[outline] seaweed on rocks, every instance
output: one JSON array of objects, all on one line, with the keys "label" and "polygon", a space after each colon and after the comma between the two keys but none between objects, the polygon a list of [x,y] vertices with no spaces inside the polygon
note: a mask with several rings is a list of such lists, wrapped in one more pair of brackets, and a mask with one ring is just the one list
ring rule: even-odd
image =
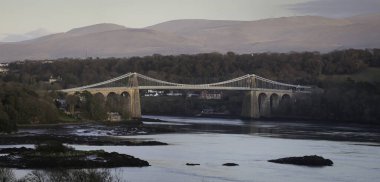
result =
[{"label": "seaweed on rocks", "polygon": [[113,152],[109,153],[102,150],[88,151],[80,151],[56,142],[51,143],[47,143],[36,145],[36,149],[17,148],[3,149],[0,152],[10,152],[8,155],[0,156],[0,167],[29,169],[31,168],[35,169],[58,168],[99,168],[122,167],[139,167],[150,166],[147,161],[129,155]]},{"label": "seaweed on rocks", "polygon": [[292,164],[296,165],[313,166],[317,166],[315,167],[322,166],[332,166],[333,164],[333,163],[330,159],[326,159],[320,156],[314,155],[310,155],[312,156],[294,157],[290,157],[268,160],[268,162],[278,163],[283,164]]}]

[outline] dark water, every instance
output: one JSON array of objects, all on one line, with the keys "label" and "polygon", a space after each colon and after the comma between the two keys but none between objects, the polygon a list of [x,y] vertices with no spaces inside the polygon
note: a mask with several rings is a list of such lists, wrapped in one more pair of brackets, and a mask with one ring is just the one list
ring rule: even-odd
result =
[{"label": "dark water", "polygon": [[[379,128],[357,125],[319,123],[319,124],[297,121],[288,122],[280,121],[257,121],[253,122],[236,119],[220,119],[179,117],[145,116],[165,120],[161,122],[145,122],[146,125],[158,125],[174,129],[179,132],[168,134],[156,134],[148,135],[143,133],[132,136],[117,136],[121,137],[156,140],[169,143],[169,146],[95,146],[73,145],[76,149],[85,150],[96,150],[101,149],[129,154],[149,161],[152,166],[141,168],[122,168],[110,169],[111,173],[126,181],[144,181],[148,182],[159,181],[173,182],[184,181],[324,181],[378,181],[380,177],[380,133]],[[266,160],[284,157],[310,155],[316,154],[335,161],[333,167],[308,167],[270,163]],[[71,134],[82,135],[105,135],[112,133],[112,128],[97,128],[90,132],[84,126],[78,128],[70,127]],[[19,178],[30,172],[30,170],[13,170]],[[238,163],[240,166],[232,167],[221,166],[228,162]],[[185,163],[199,163],[199,166],[186,166]],[[48,131],[40,130],[34,132],[50,132]]]}]

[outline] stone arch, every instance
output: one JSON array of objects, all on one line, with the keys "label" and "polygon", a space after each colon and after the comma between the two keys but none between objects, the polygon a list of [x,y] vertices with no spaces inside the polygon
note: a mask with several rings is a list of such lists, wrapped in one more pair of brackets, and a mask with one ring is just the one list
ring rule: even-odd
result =
[{"label": "stone arch", "polygon": [[102,120],[106,119],[107,115],[106,104],[104,95],[101,93],[93,93],[91,97],[86,101],[90,104],[88,105],[87,103],[85,107],[88,115],[94,120]]},{"label": "stone arch", "polygon": [[119,106],[118,101],[120,96],[114,92],[109,92],[106,97],[106,105],[107,111],[112,112],[118,112],[119,108],[118,110],[118,104]]},{"label": "stone arch", "polygon": [[291,109],[291,96],[288,94],[284,94],[281,98],[279,106],[281,110],[282,114],[286,114],[290,113]]},{"label": "stone arch", "polygon": [[125,91],[121,93],[121,96],[126,97],[131,97],[131,94],[127,91]]},{"label": "stone arch", "polygon": [[279,95],[275,93],[274,93],[270,95],[270,109],[271,113],[274,113],[277,109],[279,105],[280,99]]},{"label": "stone arch", "polygon": [[101,92],[97,92],[92,95],[101,95],[105,100],[107,98],[107,94],[106,96],[105,94]]},{"label": "stone arch", "polygon": [[96,93],[92,95],[100,98],[101,97],[104,101],[105,97],[104,94],[99,92]]},{"label": "stone arch", "polygon": [[268,116],[269,114],[268,105],[269,107],[268,98],[268,97],[266,93],[260,93],[258,96],[258,105],[260,116]]},{"label": "stone arch", "polygon": [[119,113],[121,114],[122,118],[127,119],[131,117],[132,107],[132,103],[131,94],[127,91],[125,91],[120,94],[120,101],[119,99],[120,108]]},{"label": "stone arch", "polygon": [[108,92],[106,95],[107,98],[111,96],[118,95],[114,92]]},{"label": "stone arch", "polygon": [[292,97],[288,94],[284,94],[281,98],[281,102],[290,102],[291,98]]}]

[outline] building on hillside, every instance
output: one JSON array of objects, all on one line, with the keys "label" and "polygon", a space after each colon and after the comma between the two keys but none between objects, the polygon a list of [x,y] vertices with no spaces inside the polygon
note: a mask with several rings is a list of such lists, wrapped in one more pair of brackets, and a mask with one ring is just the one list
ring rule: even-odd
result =
[{"label": "building on hillside", "polygon": [[176,92],[170,91],[170,92],[165,95],[168,96],[181,96],[184,95],[180,92]]},{"label": "building on hillside", "polygon": [[62,79],[60,76],[56,77],[56,78],[52,76],[51,75],[48,81],[50,84],[61,81]]},{"label": "building on hillside", "polygon": [[54,62],[51,60],[45,60],[41,62],[44,64],[52,64]]},{"label": "building on hillside", "polygon": [[144,94],[145,97],[153,97],[162,96],[164,93],[164,91],[152,90],[147,90]]},{"label": "building on hillside", "polygon": [[8,68],[2,67],[0,67],[0,74],[4,74],[8,72],[9,71]]},{"label": "building on hillside", "polygon": [[8,67],[8,63],[0,63],[0,74],[3,73],[7,73],[9,71]]},{"label": "building on hillside", "polygon": [[67,103],[65,99],[55,99],[54,101],[57,108],[62,109],[66,108],[67,107]]},{"label": "building on hillside", "polygon": [[190,91],[188,93],[187,91],[186,97],[191,98],[199,98],[200,94],[196,92]]},{"label": "building on hillside", "polygon": [[203,91],[202,91],[199,98],[201,99],[212,100],[210,99],[218,100],[222,99],[222,95],[221,91],[220,93],[213,92],[215,93],[210,93],[210,92],[205,90]]}]

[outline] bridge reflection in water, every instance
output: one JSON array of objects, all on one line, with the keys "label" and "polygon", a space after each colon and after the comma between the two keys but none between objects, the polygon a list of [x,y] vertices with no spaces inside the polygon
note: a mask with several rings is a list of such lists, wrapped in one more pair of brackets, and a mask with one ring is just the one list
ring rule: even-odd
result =
[{"label": "bridge reflection in water", "polygon": [[281,102],[286,102],[292,99],[298,94],[307,94],[313,91],[312,87],[288,84],[274,81],[252,74],[248,74],[240,77],[216,83],[202,84],[183,84],[164,81],[153,78],[137,73],[129,73],[106,81],[74,88],[59,90],[70,94],[74,94],[78,92],[88,91],[92,94],[100,93],[107,97],[110,94],[117,94],[125,96],[129,98],[129,112],[132,118],[141,118],[141,110],[139,90],[220,90],[227,90],[246,91],[246,98],[243,103],[242,112],[242,117],[251,118],[270,117],[274,110],[276,110]]}]

